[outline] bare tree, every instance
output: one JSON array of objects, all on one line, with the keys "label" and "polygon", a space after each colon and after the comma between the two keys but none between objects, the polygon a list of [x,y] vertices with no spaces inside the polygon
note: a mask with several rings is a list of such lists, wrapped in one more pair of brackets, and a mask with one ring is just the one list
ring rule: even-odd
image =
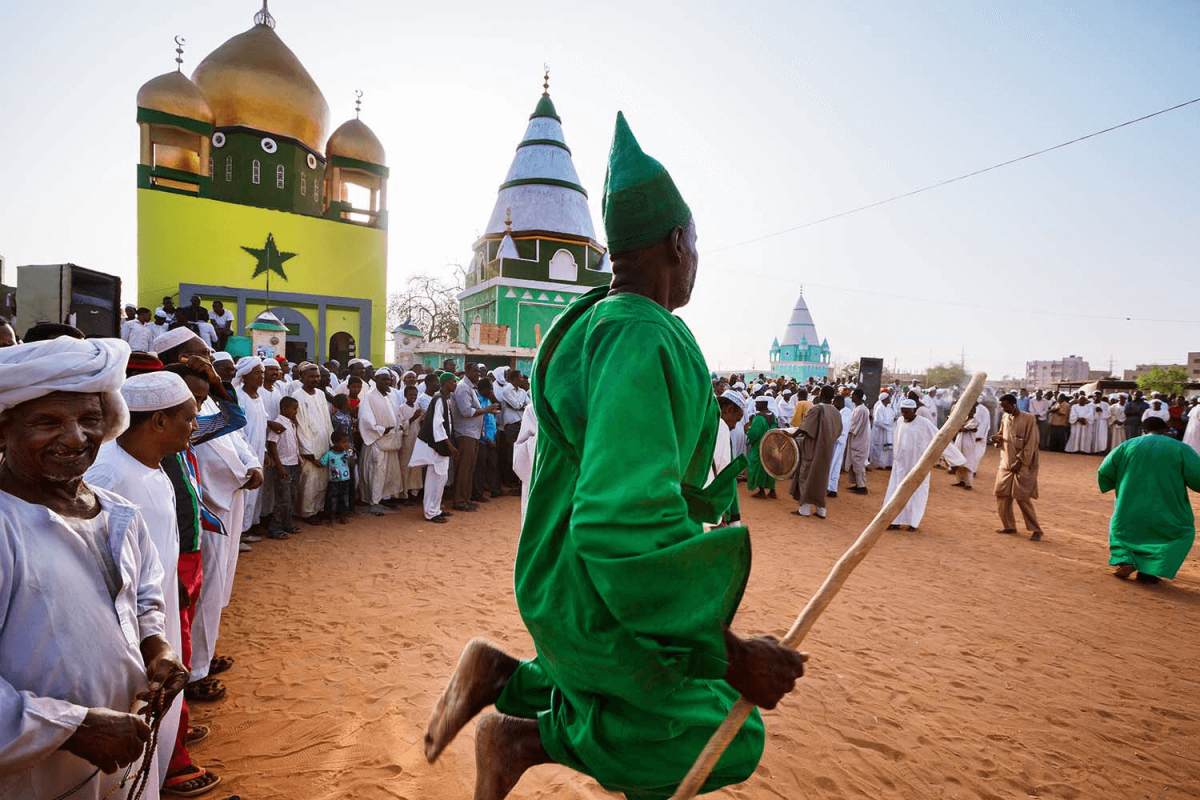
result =
[{"label": "bare tree", "polygon": [[[389,330],[406,321],[411,321],[424,333],[426,341],[458,341],[460,333],[458,292],[461,288],[441,277],[427,274],[420,274],[409,277],[405,289],[389,294],[387,305],[387,319]],[[460,269],[455,275],[461,279],[462,274]]]}]

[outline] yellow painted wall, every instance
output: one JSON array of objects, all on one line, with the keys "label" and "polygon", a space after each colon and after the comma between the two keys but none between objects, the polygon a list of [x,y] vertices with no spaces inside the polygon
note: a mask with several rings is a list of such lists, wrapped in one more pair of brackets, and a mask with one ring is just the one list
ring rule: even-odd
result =
[{"label": "yellow painted wall", "polygon": [[[250,279],[256,266],[256,258],[240,247],[262,248],[270,232],[280,251],[298,253],[282,265],[288,280],[272,275],[271,291],[368,299],[372,304],[370,355],[374,363],[383,364],[386,323],[386,231],[289,213],[147,189],[138,189],[138,268],[139,304],[152,308],[160,305],[163,295],[177,295],[181,282],[258,289],[265,288],[265,275]],[[332,333],[345,329],[358,339],[358,312],[327,306],[325,348]],[[319,329],[315,307],[294,306]],[[264,308],[261,303],[247,302],[247,316],[251,319]]]}]

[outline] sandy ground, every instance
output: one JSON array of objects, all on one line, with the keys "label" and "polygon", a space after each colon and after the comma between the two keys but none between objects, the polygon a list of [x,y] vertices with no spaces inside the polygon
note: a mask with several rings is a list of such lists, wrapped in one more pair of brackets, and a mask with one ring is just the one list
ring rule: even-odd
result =
[{"label": "sandy ground", "polygon": [[[998,452],[988,451],[974,492],[951,488],[948,474],[935,470],[929,511],[918,533],[887,533],[806,641],[811,670],[794,694],[766,716],[768,739],[762,763],[750,782],[711,796],[731,798],[1081,798],[1181,800],[1200,796],[1200,568],[1193,559],[1174,582],[1148,586],[1111,578],[1106,545],[1112,500],[1095,489],[1096,456],[1043,454],[1038,505],[1047,540],[999,535],[992,493]],[[223,702],[195,706],[194,720],[214,726],[213,736],[195,748],[195,760],[225,776],[213,798],[318,800],[384,798],[439,800],[470,798],[474,777],[472,723],[434,766],[424,763],[420,745],[424,725],[465,641],[483,634],[523,657],[533,654],[510,589],[519,515],[518,498],[503,498],[441,526],[424,523],[417,510],[304,532],[287,542],[263,542],[242,558],[219,652],[236,657]],[[781,633],[881,504],[888,473],[871,472],[869,497],[842,492],[825,522],[791,517],[792,501],[741,500],[755,546],[754,572],[734,629],[745,634]],[[589,779],[551,765],[528,772],[513,798],[611,798]]]}]

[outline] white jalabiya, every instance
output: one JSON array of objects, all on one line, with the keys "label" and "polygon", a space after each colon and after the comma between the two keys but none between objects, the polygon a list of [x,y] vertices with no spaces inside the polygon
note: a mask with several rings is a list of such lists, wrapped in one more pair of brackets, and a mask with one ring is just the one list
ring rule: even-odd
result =
[{"label": "white jalabiya", "polygon": [[[146,525],[163,573],[161,589],[164,602],[165,636],[177,654],[181,653],[181,627],[178,584],[179,537],[174,488],[169,478],[160,467],[150,468],[129,454],[115,440],[104,443],[99,450],[96,460],[85,475],[85,482],[90,486],[103,488],[118,494],[137,507]],[[165,780],[178,728],[183,699],[181,692],[161,722],[157,752],[158,784]]]},{"label": "white jalabiya", "polygon": [[964,468],[971,474],[964,476],[959,470],[959,479],[964,481],[968,486],[972,486],[974,474],[978,471],[978,466],[987,447],[988,430],[990,423],[990,412],[983,405],[976,405],[973,415],[965,425],[968,429],[958,433],[954,440],[954,445],[961,453],[965,460]]},{"label": "white jalabiya", "polygon": [[[191,680],[195,681],[207,677],[219,634],[222,611],[229,603],[238,559],[241,527],[245,507],[243,487],[248,480],[250,469],[261,468],[261,462],[255,458],[239,430],[204,443],[194,448],[206,506],[221,520],[227,534],[201,530],[201,553],[203,581],[192,627],[193,650]],[[201,415],[218,414],[220,409],[211,396],[202,406]]]},{"label": "white jalabiya", "polygon": [[[441,502],[449,472],[450,457],[441,455],[419,438],[414,445],[410,467],[425,466],[426,470],[424,478],[424,514],[427,521],[441,514]],[[433,410],[432,425],[432,434],[435,442],[446,441],[446,402],[439,396],[436,402],[430,402]]]},{"label": "white jalabiya", "polygon": [[1091,452],[1098,453],[1105,453],[1108,449],[1108,444],[1110,420],[1109,407],[1107,403],[1093,403],[1094,422],[1091,426]]},{"label": "white jalabiya", "polygon": [[[925,417],[917,416],[910,423],[902,419],[896,422],[893,466],[885,498],[885,504],[896,491],[902,481],[913,469],[937,434],[938,428]],[[923,481],[899,515],[893,520],[892,524],[918,527],[923,519],[929,495],[929,474]],[[965,464],[965,456],[951,443],[941,457],[953,468]]]},{"label": "white jalabiya", "polygon": [[513,448],[513,471],[520,479],[522,484],[521,505],[521,518],[523,523],[525,517],[536,449],[536,442],[538,431],[538,422],[532,404],[528,404],[523,413],[520,430]]},{"label": "white jalabiya", "polygon": [[790,426],[795,406],[792,401],[782,399],[777,402],[778,416],[780,427],[788,427]]},{"label": "white jalabiya", "polygon": [[416,442],[423,416],[413,419],[421,411],[415,403],[411,406],[406,402],[400,405],[397,414],[403,430],[403,439],[401,448],[399,452],[399,460],[401,487],[406,494],[415,495],[423,486],[423,468],[410,466],[412,452]]},{"label": "white jalabiya", "polygon": [[[137,694],[148,687],[140,643],[151,635],[166,635],[163,592],[164,573],[145,521],[131,502],[103,488],[93,487],[103,512],[97,522],[106,527],[109,551],[120,572],[121,586],[114,601],[93,552],[67,520],[43,506],[31,504],[0,490],[0,653],[0,798],[68,798],[72,800],[102,800],[119,782],[124,771],[107,776],[79,757],[57,749],[74,733],[92,706],[128,712]],[[159,798],[157,781],[151,781],[142,798]],[[110,797],[124,800],[127,790],[117,789]]]},{"label": "white jalabiya", "polygon": [[373,388],[362,396],[358,409],[359,415],[359,431],[364,443],[360,473],[361,478],[359,492],[360,499],[372,505],[378,505],[383,498],[399,498],[402,494],[399,453],[403,445],[404,427],[398,418],[394,401],[395,391],[390,391],[385,395],[378,388]]},{"label": "white jalabiya", "polygon": [[1200,406],[1193,406],[1187,416],[1187,426],[1182,441],[1190,446],[1200,455]]},{"label": "white jalabiya", "polygon": [[[268,413],[266,407],[265,396],[271,393],[259,388],[257,398],[250,397],[243,387],[237,387],[236,392],[238,404],[242,407],[247,419],[247,425],[238,432],[243,438],[250,452],[257,460],[260,466],[265,461]],[[242,491],[244,507],[240,533],[244,533],[261,519],[260,502],[262,495],[261,488]],[[230,531],[231,536],[236,532]]]},{"label": "white jalabiya", "polygon": [[[277,474],[275,469],[264,469],[264,482],[259,492],[259,498],[258,507],[260,520],[269,518],[273,512],[275,503],[276,481]],[[270,390],[265,387],[260,388],[259,395],[262,400],[268,421],[274,421],[279,415],[279,404],[283,396],[283,383],[277,381]]]},{"label": "white jalabiya", "polygon": [[894,456],[893,450],[894,432],[897,416],[891,404],[886,404],[880,401],[875,404],[872,419],[870,459],[869,463],[878,468],[892,467]]},{"label": "white jalabiya", "polygon": [[[1150,417],[1157,417],[1169,423],[1170,417],[1169,409],[1166,404],[1158,401],[1152,401],[1149,408],[1142,415],[1143,422]],[[1158,409],[1155,408],[1155,402],[1158,402]]]},{"label": "white jalabiya", "polygon": [[917,414],[927,419],[937,427],[937,408],[935,400],[928,395],[922,395],[918,402]]},{"label": "white jalabiya", "polygon": [[1119,402],[1111,405],[1109,410],[1110,418],[1110,424],[1109,445],[1110,449],[1115,449],[1127,439],[1125,426],[1126,416],[1125,406]]},{"label": "white jalabiya", "polygon": [[835,443],[833,458],[831,463],[827,490],[833,492],[837,491],[843,463],[852,415],[854,410],[851,404],[847,403],[839,411],[842,423],[841,432]]},{"label": "white jalabiya", "polygon": [[1090,403],[1081,405],[1077,403],[1071,406],[1069,419],[1070,427],[1070,435],[1065,451],[1069,453],[1093,453],[1091,427],[1095,420],[1095,407]]},{"label": "white jalabiya", "polygon": [[[732,453],[734,460],[739,456],[744,456],[748,454],[748,445],[745,428],[743,424],[737,424],[730,434]],[[751,414],[748,412],[745,417],[745,420],[749,420]]]},{"label": "white jalabiya", "polygon": [[330,438],[333,432],[332,421],[327,401],[322,391],[316,389],[311,395],[301,387],[294,395],[299,405],[296,421],[296,430],[301,457],[296,516],[308,518],[324,510],[328,476],[327,467],[309,460],[304,457],[310,455],[319,460],[330,448]]}]

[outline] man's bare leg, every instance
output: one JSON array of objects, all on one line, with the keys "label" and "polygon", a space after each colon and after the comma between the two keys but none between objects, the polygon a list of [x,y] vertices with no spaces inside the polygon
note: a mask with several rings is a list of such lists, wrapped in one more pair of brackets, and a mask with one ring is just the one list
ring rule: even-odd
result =
[{"label": "man's bare leg", "polygon": [[548,763],[552,761],[541,745],[538,723],[534,720],[521,719],[490,712],[481,718],[476,730],[476,763],[477,773],[474,800],[503,800],[516,785],[526,770],[535,765]]},{"label": "man's bare leg", "polygon": [[434,709],[427,730],[424,747],[426,758],[430,763],[434,762],[465,724],[485,708],[495,703],[520,662],[485,640],[477,637],[466,645],[453,675]]}]

